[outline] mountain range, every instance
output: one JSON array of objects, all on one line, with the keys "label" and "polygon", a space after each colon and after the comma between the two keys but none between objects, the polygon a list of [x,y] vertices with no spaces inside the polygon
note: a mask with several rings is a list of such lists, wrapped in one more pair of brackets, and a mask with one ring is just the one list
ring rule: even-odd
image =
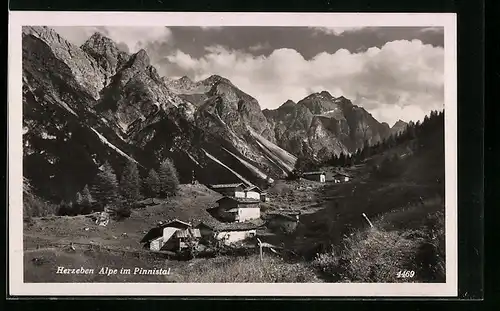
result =
[{"label": "mountain range", "polygon": [[108,161],[118,174],[127,161],[137,162],[143,173],[158,166],[165,157],[173,158],[182,182],[189,182],[194,171],[197,180],[203,183],[219,183],[239,181],[264,187],[274,180],[285,177],[293,170],[297,157],[325,158],[337,154],[354,152],[366,143],[373,144],[404,128],[404,121],[391,129],[386,123],[381,123],[365,110],[343,97],[336,98],[326,91],[312,94],[296,103],[290,100],[274,110],[262,110],[257,100],[223,77],[213,75],[201,81],[193,81],[187,77],[176,79],[160,76],[144,50],[131,54],[121,51],[113,41],[97,32],[81,46],[73,45],[49,27],[23,27],[23,173],[42,196],[53,201],[71,198],[87,184],[91,183],[100,166]]}]

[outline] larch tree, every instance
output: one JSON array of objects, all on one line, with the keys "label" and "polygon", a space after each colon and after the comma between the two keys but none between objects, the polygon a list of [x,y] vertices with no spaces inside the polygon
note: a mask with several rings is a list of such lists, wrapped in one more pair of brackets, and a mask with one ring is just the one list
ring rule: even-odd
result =
[{"label": "larch tree", "polygon": [[128,202],[134,202],[140,199],[140,190],[141,182],[138,167],[136,163],[130,160],[125,167],[121,177],[120,184],[120,192],[122,197]]},{"label": "larch tree", "polygon": [[157,172],[153,169],[152,168],[149,172],[147,177],[145,178],[144,183],[145,191],[147,195],[153,197],[157,197],[160,193],[161,188],[161,184],[159,176]]},{"label": "larch tree", "polygon": [[160,194],[162,197],[166,197],[174,195],[177,193],[179,184],[178,173],[172,161],[167,158],[160,165],[159,170],[160,190]]},{"label": "larch tree", "polygon": [[109,204],[113,204],[117,202],[119,198],[118,183],[116,175],[113,169],[109,163],[105,162],[96,176],[94,184],[92,188],[92,195],[95,200],[99,203],[105,206]]}]

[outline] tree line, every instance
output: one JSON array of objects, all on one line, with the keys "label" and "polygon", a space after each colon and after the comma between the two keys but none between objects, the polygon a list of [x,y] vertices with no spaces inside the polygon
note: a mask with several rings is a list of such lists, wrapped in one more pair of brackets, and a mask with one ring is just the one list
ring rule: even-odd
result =
[{"label": "tree line", "polygon": [[341,153],[339,156],[335,155],[325,164],[344,167],[362,163],[365,160],[373,155],[382,153],[399,145],[408,143],[414,141],[413,148],[418,149],[419,145],[418,141],[426,140],[438,126],[443,127],[444,125],[444,111],[431,111],[430,115],[426,115],[423,121],[409,122],[405,129],[397,133],[392,134],[383,140],[371,145],[365,140],[363,147],[356,150],[356,153],[348,154]]},{"label": "tree line", "polygon": [[122,216],[127,217],[130,215],[130,209],[132,204],[145,197],[154,197],[165,198],[173,196],[177,194],[179,185],[179,180],[178,173],[171,159],[166,159],[159,165],[158,172],[154,169],[150,169],[147,175],[143,178],[141,178],[137,163],[128,160],[121,173],[121,177],[119,180],[116,174],[109,162],[104,162],[91,185],[85,185],[83,189],[76,193],[74,200],[67,202],[61,202],[59,212],[59,214],[68,214],[72,215],[81,214],[86,214],[95,211],[102,210],[106,207],[110,208]]},{"label": "tree line", "polygon": [[364,142],[363,147],[357,149],[354,153],[346,154],[342,152],[338,155],[335,155],[326,161],[320,162],[314,160],[306,157],[300,157],[296,162],[294,171],[291,176],[292,178],[300,176],[301,172],[315,170],[325,166],[329,166],[346,167],[362,163],[367,159],[374,155],[382,153],[401,144],[406,144],[411,142],[413,149],[417,149],[424,146],[426,141],[431,137],[436,130],[444,127],[444,111],[432,111],[430,114],[425,116],[423,121],[409,122],[405,129],[397,133],[395,133],[380,141],[370,145],[367,139]]}]

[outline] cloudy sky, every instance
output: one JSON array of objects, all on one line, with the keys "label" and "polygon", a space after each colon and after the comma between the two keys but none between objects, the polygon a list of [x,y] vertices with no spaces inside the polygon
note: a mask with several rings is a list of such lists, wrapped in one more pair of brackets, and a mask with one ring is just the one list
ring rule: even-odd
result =
[{"label": "cloudy sky", "polygon": [[176,77],[187,76],[196,81],[215,74],[228,78],[238,87],[258,100],[262,108],[276,108],[289,99],[298,101],[313,92],[327,90],[334,96],[345,96],[372,113],[374,117],[391,125],[399,119],[407,121],[421,119],[432,110],[444,108],[444,37],[442,28],[414,27],[316,28],[300,27],[96,27],[53,27],[64,37],[79,46],[97,30],[114,40],[122,50],[134,52],[145,48],[161,76]]}]

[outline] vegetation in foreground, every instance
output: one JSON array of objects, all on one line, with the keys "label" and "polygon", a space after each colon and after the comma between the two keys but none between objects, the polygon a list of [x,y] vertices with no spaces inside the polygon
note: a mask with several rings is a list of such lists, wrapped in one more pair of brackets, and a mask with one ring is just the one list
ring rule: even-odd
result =
[{"label": "vegetation in foreground", "polygon": [[[314,261],[314,266],[324,273],[326,277],[333,281],[350,282],[445,282],[445,239],[443,205],[439,200],[431,200],[421,205],[416,205],[406,209],[385,214],[375,222],[373,227],[357,231],[351,235],[345,237],[340,245],[331,247],[330,251],[317,255]],[[405,271],[412,275],[405,275]]]}]

